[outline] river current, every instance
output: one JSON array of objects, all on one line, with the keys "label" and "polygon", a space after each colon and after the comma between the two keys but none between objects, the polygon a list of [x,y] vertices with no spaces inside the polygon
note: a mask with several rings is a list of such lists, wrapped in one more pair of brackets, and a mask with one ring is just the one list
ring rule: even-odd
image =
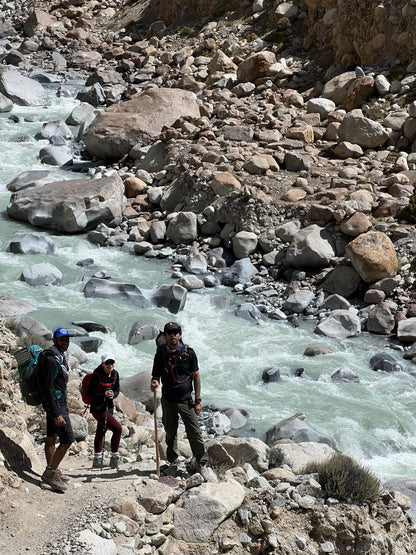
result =
[{"label": "river current", "polygon": [[[103,324],[111,331],[107,334],[92,333],[104,340],[99,352],[114,352],[121,377],[126,377],[151,368],[155,347],[155,341],[147,341],[133,347],[127,343],[129,332],[134,323],[145,316],[152,316],[163,322],[172,319],[182,324],[184,342],[192,346],[198,355],[202,382],[203,406],[215,402],[226,402],[249,413],[248,427],[239,431],[243,435],[253,435],[264,440],[266,431],[279,421],[300,412],[305,414],[307,422],[316,430],[333,441],[339,450],[352,456],[371,470],[383,481],[399,476],[413,477],[416,463],[416,379],[407,373],[412,367],[400,359],[405,372],[391,373],[375,372],[368,366],[371,356],[389,346],[386,339],[363,334],[359,337],[341,341],[314,335],[312,322],[305,321],[296,329],[286,322],[270,321],[258,326],[235,316],[233,304],[215,302],[218,297],[228,298],[234,294],[225,287],[189,293],[184,310],[175,316],[160,308],[140,309],[124,301],[85,298],[83,292],[86,281],[97,272],[104,272],[114,280],[147,289],[172,282],[170,262],[133,256],[116,247],[99,247],[88,242],[85,235],[61,235],[8,219],[6,210],[11,194],[5,186],[24,170],[45,169],[60,173],[67,179],[80,178],[79,174],[62,171],[40,164],[37,154],[48,141],[38,141],[33,138],[46,120],[66,118],[78,101],[70,98],[59,98],[52,95],[52,106],[42,109],[15,106],[12,113],[0,114],[0,295],[9,294],[34,304],[38,310],[29,314],[50,329],[61,325],[70,326],[73,321],[89,320]],[[10,241],[18,235],[30,232],[49,235],[56,245],[55,253],[47,256],[35,255],[17,255],[6,251]],[[25,267],[46,261],[54,265],[63,273],[63,284],[33,287],[18,278]],[[360,383],[333,383],[329,376],[340,367],[348,367],[360,377]],[[309,343],[327,343],[335,352],[324,356],[306,357],[302,354]],[[265,385],[261,379],[262,370],[272,366],[280,367],[282,381]],[[99,363],[99,353],[90,353],[85,369],[92,369]],[[77,261],[92,257],[94,265],[87,267],[78,266]],[[302,377],[294,377],[294,370],[301,367],[305,369]],[[389,349],[389,353],[400,358],[401,354]],[[19,122],[12,122],[10,115],[17,116]]]}]

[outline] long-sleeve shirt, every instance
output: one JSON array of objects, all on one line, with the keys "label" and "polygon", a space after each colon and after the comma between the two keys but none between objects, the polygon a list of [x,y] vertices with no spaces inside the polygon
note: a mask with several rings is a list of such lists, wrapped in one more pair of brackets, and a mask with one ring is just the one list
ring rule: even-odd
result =
[{"label": "long-sleeve shirt", "polygon": [[50,414],[54,418],[67,413],[66,400],[67,377],[67,373],[65,373],[61,364],[53,353],[46,351],[40,355],[40,359],[38,365],[38,372],[42,395],[42,404],[46,412]]},{"label": "long-sleeve shirt", "polygon": [[[103,368],[100,366],[94,370],[87,392],[92,397],[92,401],[90,405],[90,412],[101,414],[107,409],[112,413],[114,405],[112,400],[115,398],[119,395],[120,388],[118,372],[114,369],[112,371],[110,375],[106,374]],[[111,399],[105,396],[105,392],[111,388],[115,396]]]}]

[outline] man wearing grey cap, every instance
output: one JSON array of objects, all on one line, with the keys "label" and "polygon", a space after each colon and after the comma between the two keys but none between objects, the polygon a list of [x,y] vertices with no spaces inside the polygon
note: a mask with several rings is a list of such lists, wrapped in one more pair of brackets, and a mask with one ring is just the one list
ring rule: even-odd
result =
[{"label": "man wearing grey cap", "polygon": [[[68,449],[74,440],[74,436],[69,416],[66,392],[69,377],[68,350],[71,333],[65,328],[57,328],[53,334],[53,345],[41,353],[38,366],[38,372],[42,395],[42,405],[46,412],[47,422],[47,429],[45,443],[45,455],[47,463],[47,467],[41,478],[43,483],[48,484],[52,490],[62,492],[66,491],[68,478],[58,468]],[[57,449],[55,445],[57,436],[60,442]]]},{"label": "man wearing grey cap", "polygon": [[[182,333],[181,326],[175,322],[167,322],[164,327],[164,338],[166,343],[159,346],[154,358],[151,383],[151,391],[155,392],[162,381],[162,395],[161,402],[163,414],[162,420],[165,428],[167,448],[167,458],[169,463],[174,464],[179,456],[177,441],[177,434],[179,419],[179,414],[182,418],[191,449],[196,461],[196,469],[205,479],[210,475],[206,465],[208,458],[197,417],[201,411],[201,383],[197,358],[193,349],[182,342]],[[195,400],[191,398],[194,389]]]}]

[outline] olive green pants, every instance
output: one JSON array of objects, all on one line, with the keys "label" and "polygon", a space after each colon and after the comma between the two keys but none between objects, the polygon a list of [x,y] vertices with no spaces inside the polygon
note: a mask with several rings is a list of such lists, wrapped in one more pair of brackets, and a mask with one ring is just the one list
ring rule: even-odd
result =
[{"label": "olive green pants", "polygon": [[191,400],[184,401],[179,403],[168,401],[162,397],[161,402],[163,413],[162,420],[165,428],[167,449],[167,458],[169,462],[173,462],[179,455],[177,444],[177,433],[180,415],[183,421],[192,452],[197,462],[201,464],[207,464],[208,458],[194,406]]}]

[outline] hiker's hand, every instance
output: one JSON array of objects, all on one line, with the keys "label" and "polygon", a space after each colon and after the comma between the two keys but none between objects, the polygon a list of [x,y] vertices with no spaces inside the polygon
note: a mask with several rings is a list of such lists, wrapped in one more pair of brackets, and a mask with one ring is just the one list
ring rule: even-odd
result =
[{"label": "hiker's hand", "polygon": [[105,396],[108,398],[112,399],[114,397],[114,393],[112,389],[105,391]]},{"label": "hiker's hand", "polygon": [[194,408],[197,415],[201,414],[202,406],[200,402],[199,403],[195,403]]},{"label": "hiker's hand", "polygon": [[156,380],[152,380],[151,382],[151,386],[150,388],[152,392],[155,392],[157,389],[159,385],[159,382]]},{"label": "hiker's hand", "polygon": [[54,420],[55,424],[60,427],[62,427],[66,425],[66,423],[64,417],[61,415],[60,415],[54,418]]}]

